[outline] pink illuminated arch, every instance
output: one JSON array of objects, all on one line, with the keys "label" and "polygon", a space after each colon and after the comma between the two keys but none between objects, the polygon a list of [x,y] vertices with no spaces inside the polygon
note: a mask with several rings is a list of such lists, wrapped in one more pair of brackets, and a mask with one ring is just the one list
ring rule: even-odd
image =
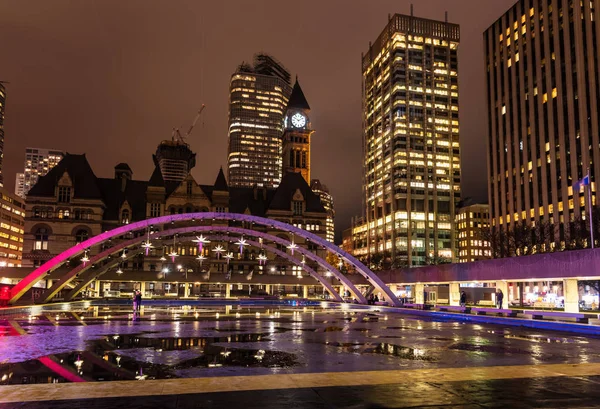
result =
[{"label": "pink illuminated arch", "polygon": [[[209,212],[169,215],[148,219],[124,225],[98,235],[78,244],[54,257],[32,272],[27,276],[12,289],[9,303],[14,303],[29,289],[38,281],[72,257],[76,256],[89,248],[130,232],[148,228],[155,225],[165,225],[170,223],[187,222],[199,220],[220,220],[252,223],[285,231],[301,237],[327,249],[355,268],[361,274],[379,291],[385,294],[386,299],[393,305],[399,306],[400,302],[389,288],[367,267],[351,255],[333,244],[314,234],[288,224],[275,220],[245,214]],[[286,240],[264,233],[252,230],[226,226],[195,226],[189,228],[196,232],[204,228],[208,231],[218,231],[231,232],[267,238],[269,240],[285,245],[290,244]],[[357,297],[360,293],[350,281],[336,269],[329,265],[326,261],[305,249],[298,247],[296,251],[315,261],[330,272],[350,289]],[[360,302],[365,302],[361,294]]]},{"label": "pink illuminated arch", "polygon": [[[309,266],[303,265],[299,260],[276,248],[263,244],[263,249],[273,253],[301,267],[324,286],[336,301],[344,302],[340,295],[326,279],[315,271]],[[108,266],[104,266],[93,274],[87,277],[67,294],[64,301],[70,301],[84,288],[95,279],[117,264],[116,263]],[[176,234],[195,232],[199,231],[198,228],[192,227],[187,228],[171,229],[166,231],[162,231],[154,235],[154,239],[158,236],[166,236]],[[211,235],[207,237],[213,240],[235,242],[238,237],[234,237],[219,235]],[[252,240],[247,240],[248,244],[256,247],[260,247],[260,243]],[[113,254],[123,248],[122,244],[114,247]],[[357,289],[356,291],[360,296],[359,301],[366,301],[360,292]],[[47,299],[45,298],[43,302],[48,302],[51,297]],[[73,272],[69,272],[66,276],[71,276]],[[62,289],[68,280],[61,285]],[[131,241],[127,241],[128,245],[131,245]],[[134,239],[138,242],[142,240]],[[95,259],[93,257],[90,262]],[[60,290],[56,290],[55,294]]]}]

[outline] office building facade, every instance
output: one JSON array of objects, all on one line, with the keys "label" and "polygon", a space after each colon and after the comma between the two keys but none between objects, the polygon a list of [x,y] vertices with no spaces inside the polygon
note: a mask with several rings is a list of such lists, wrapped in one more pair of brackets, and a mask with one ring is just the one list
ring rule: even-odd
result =
[{"label": "office building facade", "polygon": [[54,166],[60,162],[64,155],[62,151],[36,148],[26,148],[25,155],[24,169],[23,173],[17,173],[15,184],[15,194],[20,197],[25,198],[30,189],[36,184],[39,177],[46,175]]},{"label": "office building facade", "polygon": [[230,86],[228,135],[228,179],[231,187],[278,187],[282,177],[282,145],[283,121],[291,91],[289,72],[272,57],[264,54],[257,54],[252,65],[242,63],[231,77]]},{"label": "office building facade", "polygon": [[490,243],[488,239],[489,233],[489,206],[486,204],[474,204],[462,207],[458,210],[456,218],[456,227],[458,239],[458,253],[457,262],[472,262],[492,258]]},{"label": "office building facade", "polygon": [[484,32],[484,44],[487,91],[488,137],[487,143],[489,204],[492,228],[510,230],[518,221],[530,224],[549,223],[557,227],[555,239],[551,247],[565,240],[565,229],[569,222],[581,216],[585,219],[588,213],[587,189],[572,187],[590,171],[593,204],[597,199],[596,177],[600,171],[600,153],[598,103],[600,96],[600,61],[597,44],[597,36],[600,1],[520,0]]},{"label": "office building facade", "polygon": [[335,223],[334,225],[335,214],[334,203],[332,195],[330,193],[328,188],[317,179],[312,179],[310,186],[312,191],[320,197],[321,203],[325,209],[327,213],[326,226],[326,239],[333,243],[335,238]]},{"label": "office building facade", "polygon": [[377,255],[392,265],[423,265],[435,260],[454,260],[456,256],[454,222],[455,208],[460,199],[461,189],[458,101],[458,68],[457,51],[460,39],[459,25],[397,14],[390,17],[385,29],[362,57],[363,130],[365,215],[364,224],[353,228],[361,238],[355,239],[356,254],[365,260]]},{"label": "office building facade", "polygon": [[0,267],[20,267],[22,262],[24,226],[25,208],[24,201],[19,197],[10,193],[3,188],[0,188]]}]

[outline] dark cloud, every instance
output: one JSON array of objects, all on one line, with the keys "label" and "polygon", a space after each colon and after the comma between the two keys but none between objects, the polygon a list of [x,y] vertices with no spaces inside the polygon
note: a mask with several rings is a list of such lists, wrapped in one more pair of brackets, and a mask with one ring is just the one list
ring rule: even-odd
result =
[{"label": "dark cloud", "polygon": [[[212,183],[221,165],[226,166],[228,85],[230,76],[241,60],[249,60],[256,51],[270,52],[299,77],[312,110],[313,124],[316,130],[312,150],[313,175],[329,186],[336,203],[338,231],[349,226],[351,216],[361,213],[361,73],[360,56],[377,37],[386,23],[388,13],[410,13],[409,0],[354,1],[340,0],[289,2],[270,0],[249,1],[57,0],[29,0],[0,2],[0,80],[9,80],[5,130],[5,184],[12,190],[15,173],[23,168],[24,147],[57,148],[76,153],[86,153],[98,176],[108,176],[118,162],[129,162],[136,178],[149,178],[152,166],[151,156],[160,140],[170,137],[172,127],[189,125],[202,102],[208,106],[190,141],[199,158],[193,175],[200,183]],[[447,9],[450,21],[462,25],[459,64],[463,193],[479,200],[487,200],[485,169],[485,96],[482,43],[482,32],[513,4],[515,0],[420,0],[414,10],[416,16],[442,20]]]}]

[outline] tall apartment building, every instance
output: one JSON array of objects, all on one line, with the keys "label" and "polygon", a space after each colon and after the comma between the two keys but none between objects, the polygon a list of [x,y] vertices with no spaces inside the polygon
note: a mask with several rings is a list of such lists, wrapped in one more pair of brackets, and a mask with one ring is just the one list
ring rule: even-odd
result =
[{"label": "tall apartment building", "polygon": [[6,91],[4,85],[0,80],[0,187],[4,186],[3,185],[4,177],[2,167],[3,163],[4,151],[4,125],[5,111],[6,95]]},{"label": "tall apartment building", "polygon": [[326,226],[326,239],[333,243],[335,238],[335,229],[334,220],[335,216],[334,203],[333,198],[329,192],[329,189],[317,179],[312,179],[310,186],[313,192],[319,196],[321,203],[325,209],[327,213]]},{"label": "tall apartment building", "polygon": [[488,161],[489,201],[492,227],[510,228],[515,222],[522,221],[529,223],[542,221],[557,224],[560,240],[564,240],[564,224],[576,217],[588,213],[584,189],[573,191],[573,184],[582,178],[590,167],[592,189],[595,203],[598,197],[596,179],[600,171],[600,119],[598,115],[600,92],[600,61],[598,41],[599,0],[520,0],[484,32],[484,40],[487,89],[488,141],[487,145]]},{"label": "tall apartment building", "polygon": [[231,77],[230,86],[228,135],[228,180],[231,187],[277,187],[282,180],[282,144],[283,120],[291,90],[289,72],[271,56],[263,54],[255,55],[253,66],[243,63]]},{"label": "tall apartment building", "polygon": [[10,193],[3,188],[0,188],[0,267],[20,267],[22,262],[24,226],[25,208],[24,200]]},{"label": "tall apartment building", "polygon": [[488,259],[492,257],[490,245],[486,235],[489,230],[489,206],[486,204],[473,204],[459,208],[456,218],[456,227],[458,239],[458,253],[457,262],[470,262]]},{"label": "tall apartment building", "polygon": [[422,265],[439,258],[454,260],[456,256],[454,222],[455,208],[460,199],[460,170],[458,92],[458,62],[457,53],[460,37],[459,25],[397,14],[390,17],[383,31],[362,57],[362,68],[364,177],[363,184],[366,206],[365,224],[353,227],[358,235],[366,236],[366,240],[360,239],[354,242],[367,248],[355,249],[355,254],[365,258],[378,254],[398,265]]},{"label": "tall apartment building", "polygon": [[26,148],[25,155],[24,169],[23,173],[17,173],[15,184],[15,194],[23,199],[29,191],[38,181],[39,177],[46,175],[54,166],[60,162],[64,155],[62,151],[36,148]]}]

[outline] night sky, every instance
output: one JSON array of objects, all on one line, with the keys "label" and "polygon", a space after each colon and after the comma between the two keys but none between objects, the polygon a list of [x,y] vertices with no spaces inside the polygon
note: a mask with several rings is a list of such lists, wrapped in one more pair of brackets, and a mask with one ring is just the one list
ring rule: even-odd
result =
[{"label": "night sky", "polygon": [[[193,175],[200,184],[213,184],[220,166],[226,167],[228,92],[229,78],[240,62],[251,60],[254,53],[261,51],[272,54],[298,77],[311,108],[311,119],[315,131],[312,148],[312,178],[318,178],[329,187],[335,200],[337,234],[350,225],[350,217],[361,213],[361,52],[367,52],[369,41],[374,41],[386,25],[388,13],[410,14],[410,1],[398,0],[361,1],[331,0],[287,2],[272,0],[235,1],[158,0],[30,0],[0,2],[0,80],[8,81],[5,132],[4,186],[13,191],[15,172],[23,171],[24,147],[51,148],[86,154],[98,177],[110,177],[117,162],[128,162],[136,179],[149,179],[153,166],[151,156],[160,141],[170,138],[172,127],[188,128],[202,102],[207,106],[189,142],[198,155]],[[487,202],[485,144],[485,99],[482,32],[514,4],[516,0],[413,0],[415,16],[443,20],[445,10],[449,10],[449,21],[460,24],[459,71],[463,196]]]}]

